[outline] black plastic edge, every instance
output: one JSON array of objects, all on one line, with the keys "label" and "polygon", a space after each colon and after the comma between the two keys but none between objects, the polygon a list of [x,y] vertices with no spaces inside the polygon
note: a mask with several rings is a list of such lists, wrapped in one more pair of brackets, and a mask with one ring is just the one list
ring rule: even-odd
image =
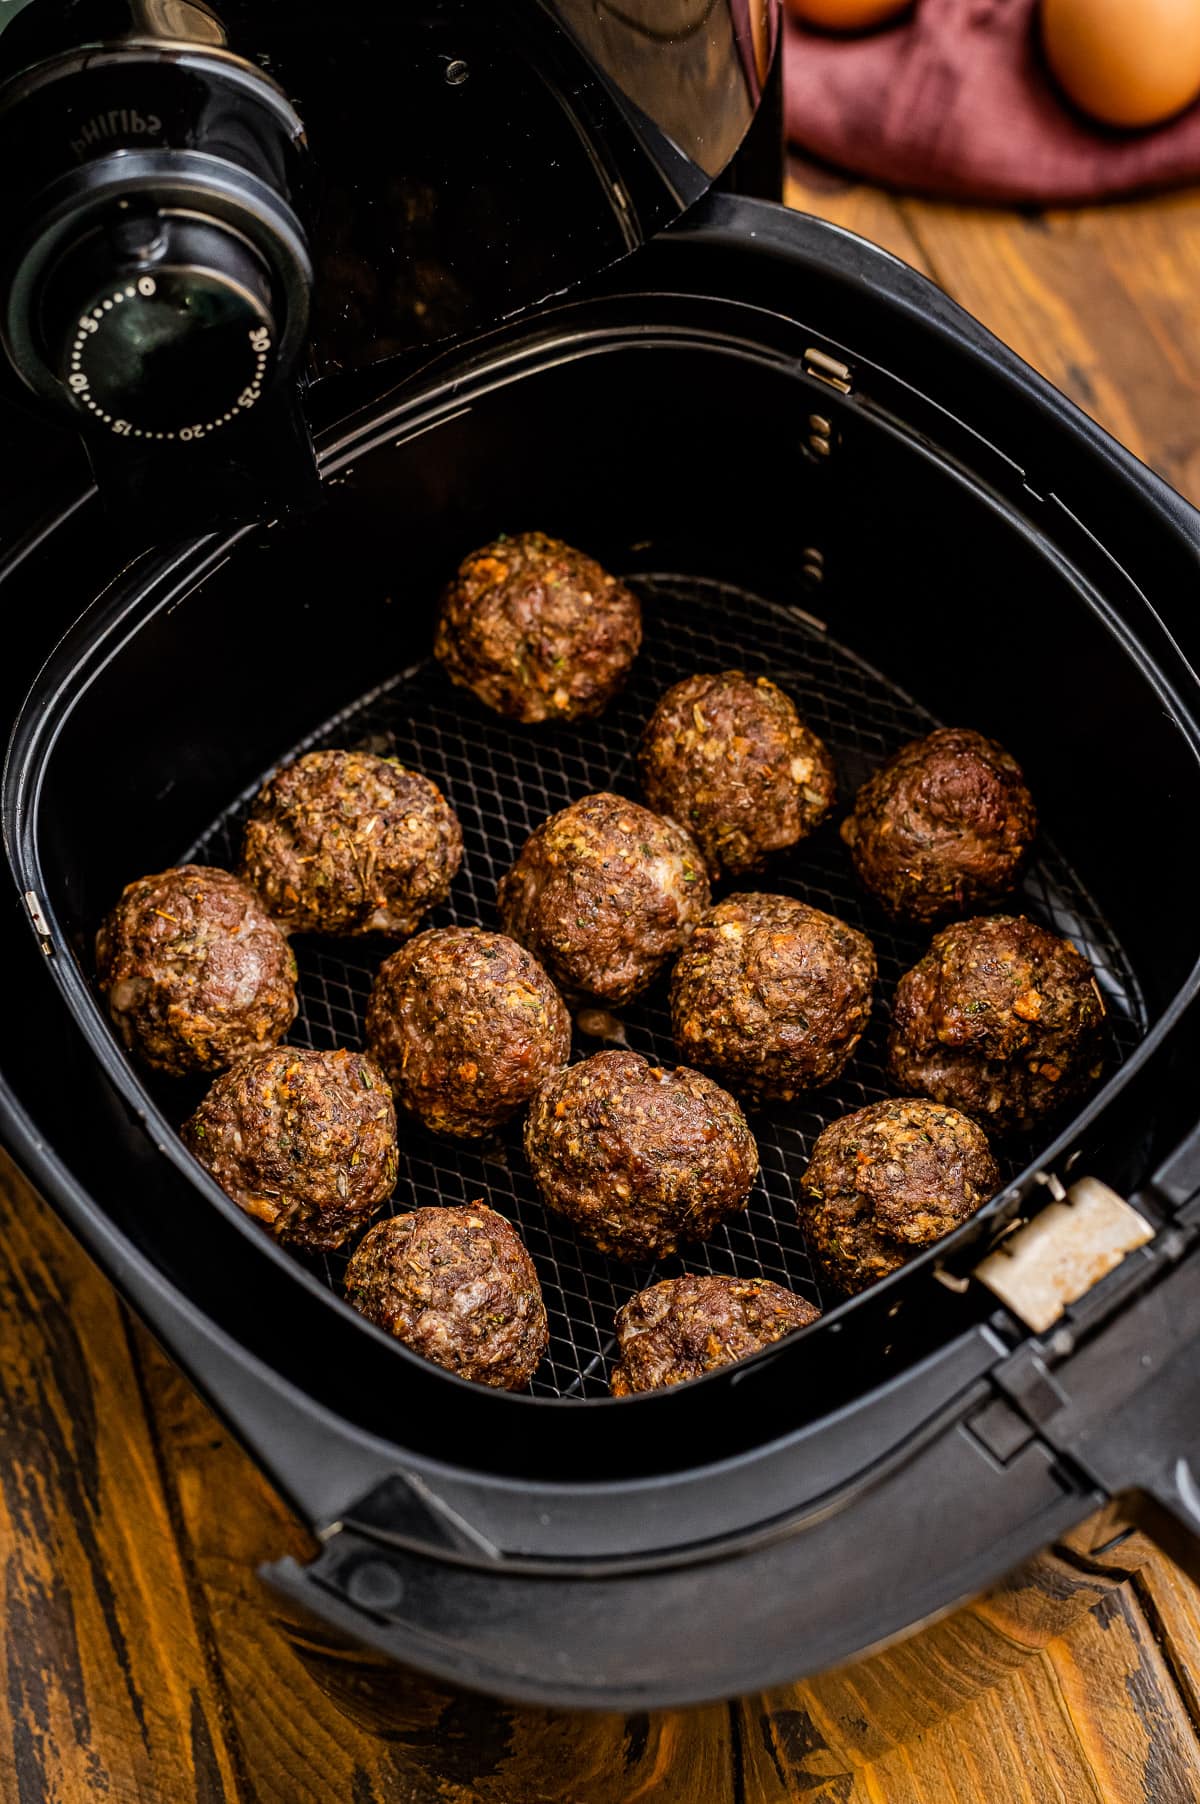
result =
[{"label": "black plastic edge", "polygon": [[687,1706],[784,1683],[861,1655],[969,1598],[1073,1525],[1103,1501],[1102,1493],[1077,1483],[1035,1439],[1004,1465],[963,1426],[936,1435],[882,1481],[854,1493],[852,1518],[836,1508],[790,1537],[730,1559],[627,1577],[547,1579],[498,1572],[482,1575],[381,1546],[349,1531],[332,1536],[316,1561],[305,1569],[288,1559],[261,1570],[278,1593],[366,1644],[445,1680],[517,1702],[555,1707],[624,1710]]}]

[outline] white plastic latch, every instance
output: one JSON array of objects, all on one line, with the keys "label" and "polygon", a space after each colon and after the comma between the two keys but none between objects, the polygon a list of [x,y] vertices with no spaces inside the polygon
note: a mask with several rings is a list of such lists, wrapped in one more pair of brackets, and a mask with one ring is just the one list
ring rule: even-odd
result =
[{"label": "white plastic latch", "polygon": [[1061,1198],[1047,1205],[1034,1219],[1009,1236],[975,1269],[975,1276],[1032,1329],[1040,1333],[1050,1327],[1069,1306],[1088,1292],[1132,1251],[1153,1239],[1154,1229],[1138,1211],[1101,1181],[1087,1177],[1078,1180]]}]

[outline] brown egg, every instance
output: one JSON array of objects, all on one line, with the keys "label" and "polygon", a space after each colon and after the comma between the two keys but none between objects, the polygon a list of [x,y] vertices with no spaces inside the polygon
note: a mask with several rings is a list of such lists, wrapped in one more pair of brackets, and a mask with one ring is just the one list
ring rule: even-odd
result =
[{"label": "brown egg", "polygon": [[1081,110],[1103,123],[1127,128],[1151,126],[1172,117],[1200,96],[1200,0],[1042,0],[1041,30],[1047,61],[1066,94]]},{"label": "brown egg", "polygon": [[791,15],[802,23],[837,31],[856,31],[872,28],[894,18],[911,7],[913,0],[785,0]]}]

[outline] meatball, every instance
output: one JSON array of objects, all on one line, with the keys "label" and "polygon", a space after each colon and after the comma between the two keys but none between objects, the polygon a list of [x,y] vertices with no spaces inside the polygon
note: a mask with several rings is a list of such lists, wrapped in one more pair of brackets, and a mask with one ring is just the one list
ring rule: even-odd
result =
[{"label": "meatball", "polygon": [[367,1042],[386,1073],[400,1105],[433,1132],[463,1138],[476,1138],[490,1133],[526,1105],[545,1078],[570,1060],[571,1018],[548,976],[529,952],[504,935],[473,928],[453,927],[425,931],[382,964],[370,997],[366,1022]]},{"label": "meatball", "polygon": [[350,1050],[316,1051],[283,1048],[251,1054],[214,1082],[203,1102],[181,1130],[186,1145],[234,1202],[269,1228],[280,1241],[306,1251],[333,1251],[385,1201],[395,1186],[398,1162],[395,1113],[382,1072],[369,1057]]},{"label": "meatball", "polygon": [[680,1057],[716,1074],[753,1102],[792,1101],[798,1094],[832,1082],[845,1067],[867,1026],[876,971],[874,952],[865,936],[831,915],[787,896],[752,893],[732,895],[708,912],[675,965],[670,994],[672,1026]]},{"label": "meatball", "polygon": [[819,1136],[802,1185],[804,1200],[802,1220],[810,1246],[831,1278],[844,1289],[853,1293],[884,1277],[968,1218],[1000,1185],[1000,1173],[981,1127],[954,1109],[922,1098],[879,1101],[831,1123]]},{"label": "meatball", "polygon": [[893,918],[928,924],[951,915],[969,913],[1004,896],[1014,887],[1037,831],[1037,814],[1018,765],[1002,747],[969,729],[941,729],[905,746],[865,784],[841,830],[860,880]]},{"label": "meatball", "polygon": [[282,1040],[297,1013],[296,964],[287,940],[250,888],[224,869],[187,865],[141,878],[128,885],[99,930],[96,944],[97,976],[114,1024],[127,1048],[150,1068],[174,1075],[219,1072],[244,1054]]},{"label": "meatball", "polygon": [[648,986],[667,959],[679,949],[709,903],[709,886],[698,850],[687,832],[676,824],[616,795],[603,792],[582,798],[540,824],[499,886],[498,905],[504,930],[534,953],[565,992],[615,1004],[625,1003]]},{"label": "meatball", "polygon": [[664,1070],[629,1050],[602,1051],[552,1077],[537,1094],[526,1121],[525,1152],[545,1205],[564,1215],[601,1251],[629,1261],[651,1260],[673,1252],[680,1241],[706,1239],[727,1217],[744,1208],[758,1170],[758,1148],[737,1103],[708,1078],[688,1069]]},{"label": "meatball", "polygon": [[452,680],[499,713],[530,724],[598,715],[623,685],[643,638],[638,597],[588,556],[544,534],[536,532],[502,537],[468,556],[443,596],[433,650]]},{"label": "meatball", "polygon": [[923,1093],[972,1116],[989,1129],[1001,1133],[1029,1128],[1064,1101],[1080,1093],[1101,1074],[1105,1047],[1104,1005],[1089,962],[1071,944],[1024,917],[980,917],[945,928],[935,936],[928,954],[901,979],[896,991],[888,1053],[888,1073],[898,1088],[910,1093]]},{"label": "meatball", "polygon": [[400,936],[411,935],[426,912],[445,901],[462,857],[462,832],[456,816],[435,784],[395,760],[360,752],[335,750],[307,753],[274,774],[259,792],[244,830],[243,875],[261,894],[271,914],[288,931],[346,935],[376,932]]},{"label": "meatball", "polygon": [[528,1385],[549,1343],[547,1316],[534,1265],[522,1241],[508,1222],[478,1201],[466,1207],[427,1207],[377,1223],[363,1238],[351,1258],[346,1275],[346,1296],[356,1309],[422,1357],[472,1381],[514,1391]]},{"label": "meatball", "polygon": [[620,1360],[609,1376],[613,1396],[624,1396],[676,1384],[746,1358],[818,1318],[819,1310],[792,1292],[766,1279],[688,1275],[653,1285],[632,1297],[617,1314],[616,1326]]},{"label": "meatball", "polygon": [[649,806],[686,824],[700,845],[712,877],[741,874],[760,866],[768,854],[800,842],[827,816],[835,800],[836,782],[832,760],[822,741],[802,722],[791,699],[770,680],[735,670],[694,676],[675,685],[661,698],[645,732],[639,757]]}]

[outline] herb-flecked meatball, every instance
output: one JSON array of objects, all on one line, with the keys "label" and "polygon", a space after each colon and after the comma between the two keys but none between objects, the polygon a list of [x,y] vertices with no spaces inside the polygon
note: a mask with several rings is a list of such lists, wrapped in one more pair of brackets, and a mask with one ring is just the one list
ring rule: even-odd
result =
[{"label": "herb-flecked meatball", "polygon": [[1024,917],[994,916],[955,924],[937,933],[926,956],[900,980],[895,996],[888,1054],[889,1075],[899,1089],[932,1097],[972,1116],[990,1130],[1002,1133],[1030,1128],[1062,1102],[1079,1094],[1101,1074],[1105,1047],[1105,1008],[1089,961],[1068,942]]},{"label": "herb-flecked meatball", "polygon": [[529,724],[598,715],[622,686],[641,645],[642,621],[638,597],[588,556],[544,534],[535,532],[500,538],[468,556],[443,596],[433,649],[452,680],[499,713]]},{"label": "herb-flecked meatball", "polygon": [[395,760],[354,751],[329,750],[307,753],[275,773],[259,792],[246,825],[242,874],[258,890],[272,916],[289,932],[353,935],[377,932],[401,937],[413,933],[426,912],[445,901],[462,857],[462,832],[456,816],[434,783]]},{"label": "herb-flecked meatball", "polygon": [[174,1075],[218,1072],[246,1053],[282,1040],[297,1014],[296,962],[286,939],[252,890],[224,869],[187,865],[144,877],[128,885],[99,930],[96,944],[97,976],[112,1019],[126,1047],[149,1068]]},{"label": "herb-flecked meatball", "polygon": [[652,1260],[673,1252],[680,1241],[706,1239],[726,1218],[744,1208],[758,1170],[757,1146],[737,1102],[707,1077],[683,1068],[668,1071],[627,1050],[602,1051],[552,1077],[538,1093],[525,1123],[525,1152],[545,1205],[568,1218],[601,1251],[629,1261]]},{"label": "herb-flecked meatball", "polygon": [[602,792],[579,799],[537,827],[499,887],[498,906],[504,930],[534,953],[564,991],[619,1005],[643,991],[685,940],[709,903],[709,886],[700,853],[688,833],[675,823],[615,794]]},{"label": "herb-flecked meatball", "polygon": [[384,1202],[394,1189],[398,1163],[395,1112],[383,1073],[371,1059],[353,1050],[317,1051],[281,1048],[250,1055],[217,1079],[182,1131],[184,1142],[235,1203],[270,1229],[281,1242],[309,1251],[333,1251]]},{"label": "herb-flecked meatball", "polygon": [[549,977],[529,952],[505,935],[466,927],[426,930],[384,961],[375,980],[365,1021],[368,1043],[386,1073],[400,1106],[435,1133],[474,1139],[490,1133],[527,1104],[541,1083],[570,1059],[571,1019]]},{"label": "herb-flecked meatball", "polygon": [[928,924],[955,914],[970,914],[1012,891],[1037,832],[1036,810],[1017,763],[1000,745],[969,729],[940,729],[905,746],[865,784],[841,830],[860,880],[893,918]]},{"label": "herb-flecked meatball", "polygon": [[901,1099],[878,1102],[831,1123],[819,1136],[803,1182],[802,1222],[810,1245],[829,1275],[844,1289],[853,1293],[886,1276],[972,1215],[999,1187],[1000,1173],[981,1127],[956,1110],[926,1099]]},{"label": "herb-flecked meatball", "polygon": [[345,1282],[347,1298],[360,1313],[407,1345],[412,1351],[466,1379],[504,1389],[519,1390],[529,1383],[549,1343],[547,1316],[534,1265],[521,1239],[507,1221],[478,1202],[466,1207],[427,1207],[380,1222],[365,1235],[350,1259]]},{"label": "herb-flecked meatball", "polygon": [[609,1376],[613,1396],[626,1396],[679,1383],[746,1358],[818,1318],[819,1310],[787,1289],[768,1280],[691,1274],[654,1284],[631,1298],[617,1313],[616,1326],[620,1360]]},{"label": "herb-flecked meatball", "polygon": [[728,897],[708,912],[675,964],[670,993],[673,1032],[680,1057],[718,1075],[738,1093],[755,1102],[784,1101],[833,1081],[846,1066],[868,1022],[876,967],[873,949],[865,936],[833,916],[788,896],[745,892]]},{"label": "herb-flecked meatball", "polygon": [[770,853],[792,846],[810,834],[831,810],[837,790],[833,762],[822,741],[802,722],[790,697],[769,679],[732,671],[694,676],[674,685],[660,700],[646,730],[639,753],[644,787],[649,806],[686,824],[700,845],[712,877],[738,875],[759,867]]}]

